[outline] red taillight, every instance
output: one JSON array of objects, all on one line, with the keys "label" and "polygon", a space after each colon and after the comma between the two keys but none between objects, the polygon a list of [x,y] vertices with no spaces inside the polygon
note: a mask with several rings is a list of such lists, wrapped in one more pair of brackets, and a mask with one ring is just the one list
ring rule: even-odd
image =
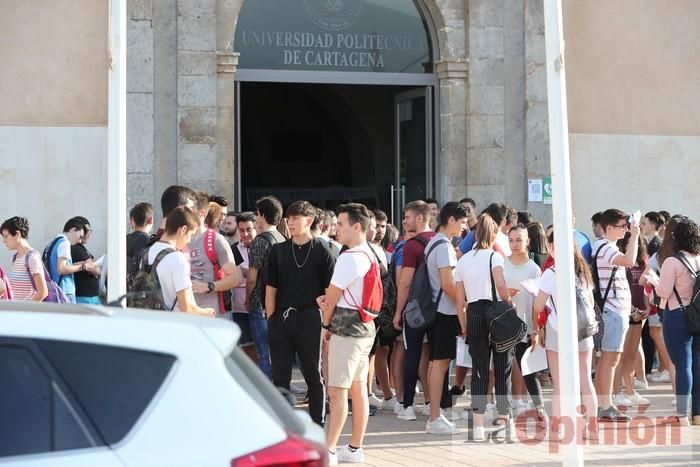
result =
[{"label": "red taillight", "polygon": [[246,455],[231,461],[231,467],[272,467],[276,466],[297,467],[324,467],[328,465],[328,452],[326,448],[301,438],[292,434],[288,434],[288,438],[283,442]]}]

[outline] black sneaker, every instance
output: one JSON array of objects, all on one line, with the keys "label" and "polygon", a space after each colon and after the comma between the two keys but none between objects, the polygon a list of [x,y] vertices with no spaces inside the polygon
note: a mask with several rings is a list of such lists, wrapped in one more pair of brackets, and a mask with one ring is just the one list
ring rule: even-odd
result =
[{"label": "black sneaker", "polygon": [[621,412],[613,405],[608,408],[604,410],[599,408],[598,413],[598,421],[603,422],[614,422],[625,423],[630,421],[630,417],[626,415]]},{"label": "black sneaker", "polygon": [[450,389],[450,394],[453,396],[459,396],[464,395],[466,391],[466,387],[465,385],[461,386],[461,388],[455,385]]}]

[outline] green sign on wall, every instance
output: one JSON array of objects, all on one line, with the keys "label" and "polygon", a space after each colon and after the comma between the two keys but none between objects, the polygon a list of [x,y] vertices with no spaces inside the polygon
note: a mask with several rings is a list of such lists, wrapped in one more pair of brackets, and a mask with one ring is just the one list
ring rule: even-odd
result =
[{"label": "green sign on wall", "polygon": [[543,204],[552,204],[552,183],[551,176],[543,177]]}]

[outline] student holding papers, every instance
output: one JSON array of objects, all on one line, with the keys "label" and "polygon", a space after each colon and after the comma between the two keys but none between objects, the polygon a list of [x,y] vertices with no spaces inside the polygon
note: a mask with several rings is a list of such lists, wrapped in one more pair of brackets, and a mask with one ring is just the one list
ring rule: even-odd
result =
[{"label": "student holding papers", "polygon": [[[546,329],[540,328],[532,337],[533,346],[544,345],[546,349],[553,382],[553,426],[560,417],[559,394],[559,375],[556,318],[556,313],[571,312],[575,314],[576,310],[561,310],[552,305],[550,299],[556,303],[557,297],[554,268],[548,268],[543,273],[540,283],[539,292],[534,304],[533,317],[533,323],[537,327],[537,316],[547,306],[552,310],[547,320]],[[584,435],[587,439],[598,439],[597,416],[598,407],[596,393],[591,377],[591,359],[593,347],[593,340],[591,336],[579,342],[579,373],[583,403],[587,420],[586,429]],[[577,285],[585,290],[590,296],[590,303],[593,303],[592,293],[593,289],[593,283],[590,271],[586,263],[578,249],[574,248],[574,263]],[[552,426],[550,434],[551,439],[563,439],[559,427]],[[548,247],[552,256],[554,255],[554,235],[552,231],[547,237]]]}]

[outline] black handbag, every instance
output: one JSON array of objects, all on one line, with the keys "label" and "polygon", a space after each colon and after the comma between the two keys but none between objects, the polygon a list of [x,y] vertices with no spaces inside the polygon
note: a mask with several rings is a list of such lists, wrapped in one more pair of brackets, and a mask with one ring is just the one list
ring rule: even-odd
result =
[{"label": "black handbag", "polygon": [[489,339],[493,346],[496,352],[502,353],[512,350],[525,336],[527,332],[527,324],[521,320],[512,304],[498,301],[492,269],[492,260],[494,253],[492,253],[489,262],[489,270],[491,285],[492,299],[492,303],[486,307],[485,316],[489,331]]}]

